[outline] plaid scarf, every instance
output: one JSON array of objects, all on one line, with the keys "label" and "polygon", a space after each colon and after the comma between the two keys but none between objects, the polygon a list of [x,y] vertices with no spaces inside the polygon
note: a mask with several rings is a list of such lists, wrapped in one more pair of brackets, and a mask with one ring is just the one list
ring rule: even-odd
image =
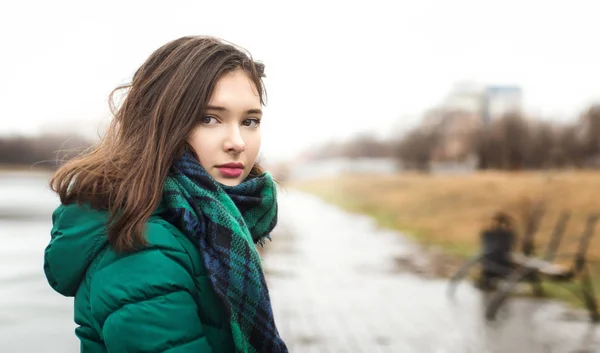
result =
[{"label": "plaid scarf", "polygon": [[223,185],[214,180],[189,152],[185,152],[182,158],[176,161],[172,167],[165,183],[163,201],[167,209],[166,213],[167,219],[195,241],[201,250],[212,286],[226,308],[237,353],[288,352],[285,344],[280,337],[274,321],[269,294],[259,256],[255,244],[262,244],[277,223],[276,186],[270,174],[265,173],[233,187]]}]

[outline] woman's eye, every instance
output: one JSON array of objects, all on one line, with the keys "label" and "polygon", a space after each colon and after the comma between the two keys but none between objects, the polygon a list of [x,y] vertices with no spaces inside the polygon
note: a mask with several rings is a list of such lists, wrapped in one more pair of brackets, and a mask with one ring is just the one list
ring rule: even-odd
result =
[{"label": "woman's eye", "polygon": [[203,124],[214,124],[218,122],[216,118],[212,116],[205,116],[201,118],[200,121]]},{"label": "woman's eye", "polygon": [[253,127],[253,128],[258,126],[260,124],[260,120],[258,119],[253,118],[251,119],[245,119],[243,122],[243,124],[244,126]]}]

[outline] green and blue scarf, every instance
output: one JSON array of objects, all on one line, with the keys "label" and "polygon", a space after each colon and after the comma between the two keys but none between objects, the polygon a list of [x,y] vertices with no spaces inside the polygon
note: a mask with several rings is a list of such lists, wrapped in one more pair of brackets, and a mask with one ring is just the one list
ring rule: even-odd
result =
[{"label": "green and blue scarf", "polygon": [[226,308],[236,349],[238,353],[288,352],[287,347],[279,335],[274,319],[268,290],[256,244],[262,244],[277,223],[276,185],[269,172],[249,179],[234,187],[223,185],[210,176],[190,152],[185,152],[183,156],[173,164],[164,186],[164,202],[167,209],[167,218],[188,236],[195,240],[203,255],[204,262],[213,288]]}]

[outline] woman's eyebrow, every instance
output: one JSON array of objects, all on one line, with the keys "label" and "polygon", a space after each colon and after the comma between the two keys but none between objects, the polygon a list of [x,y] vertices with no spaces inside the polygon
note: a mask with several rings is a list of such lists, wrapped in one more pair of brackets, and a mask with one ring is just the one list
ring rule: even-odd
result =
[{"label": "woman's eyebrow", "polygon": [[247,114],[260,114],[262,115],[263,113],[261,109],[251,109],[247,111]]},{"label": "woman's eyebrow", "polygon": [[[209,105],[207,107],[206,105],[206,110],[210,110],[221,111],[227,112],[228,110],[227,108],[219,106]],[[262,110],[260,109],[251,109],[246,111],[247,114],[263,114]]]}]

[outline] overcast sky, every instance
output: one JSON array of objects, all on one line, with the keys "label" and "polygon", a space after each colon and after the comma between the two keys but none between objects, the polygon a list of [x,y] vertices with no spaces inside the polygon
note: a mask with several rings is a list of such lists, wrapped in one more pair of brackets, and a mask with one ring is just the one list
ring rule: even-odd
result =
[{"label": "overcast sky", "polygon": [[600,1],[469,0],[407,1],[300,1],[293,5],[283,1],[106,1],[24,1],[0,4],[0,38],[2,45],[0,60],[0,133],[36,133],[45,129],[74,129],[92,135],[108,117],[107,95],[115,86],[126,81],[153,50],[168,41],[188,34],[207,34],[219,36],[244,47],[266,65],[268,101],[263,122],[263,154],[272,160],[290,157],[306,147],[331,138],[344,138],[364,129],[383,133],[413,125],[421,112],[440,102],[456,82],[466,80],[492,84],[515,84],[523,87],[526,110],[554,119],[574,119],[578,112],[600,97],[600,50],[597,23]]}]

